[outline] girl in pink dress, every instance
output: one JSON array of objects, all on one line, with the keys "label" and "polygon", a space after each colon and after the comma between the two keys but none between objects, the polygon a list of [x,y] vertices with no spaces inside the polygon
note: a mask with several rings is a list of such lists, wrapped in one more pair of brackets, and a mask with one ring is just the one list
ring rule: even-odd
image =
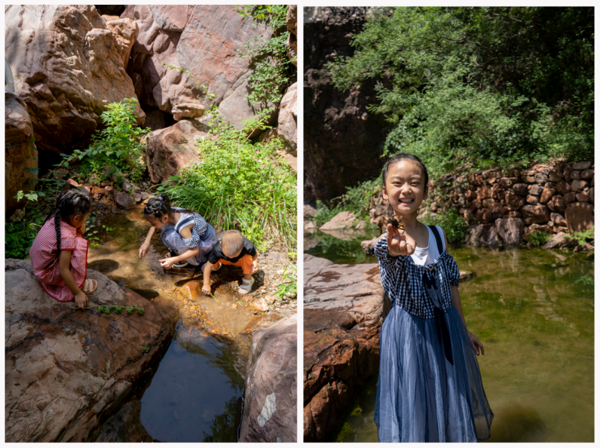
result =
[{"label": "girl in pink dress", "polygon": [[48,216],[45,223],[36,237],[30,250],[30,257],[35,275],[48,295],[61,302],[74,301],[79,308],[84,309],[88,300],[86,293],[92,293],[97,287],[97,282],[93,280],[86,280],[87,268],[88,241],[83,238],[86,220],[91,208],[91,202],[87,195],[77,190],[69,190],[59,195],[55,206]]}]

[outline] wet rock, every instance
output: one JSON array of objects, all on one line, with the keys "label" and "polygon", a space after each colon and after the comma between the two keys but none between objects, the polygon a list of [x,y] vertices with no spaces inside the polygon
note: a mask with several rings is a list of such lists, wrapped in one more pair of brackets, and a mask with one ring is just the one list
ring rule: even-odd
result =
[{"label": "wet rock", "polygon": [[115,194],[115,202],[118,207],[122,209],[129,209],[134,207],[135,206],[135,202],[134,201],[128,193],[124,192],[119,192]]},{"label": "wet rock", "polygon": [[90,305],[138,305],[145,309],[144,315],[122,313],[117,315],[100,316],[95,310],[73,310],[73,302],[61,303],[49,297],[34,276],[30,260],[10,260],[5,261],[6,300],[5,371],[6,386],[5,395],[6,442],[80,442],[93,440],[100,428],[100,424],[111,416],[157,362],[163,348],[171,339],[178,316],[177,308],[168,300],[158,297],[151,302],[128,290],[119,288],[115,283],[96,271],[88,270],[88,277],[98,281],[98,291],[88,295]]},{"label": "wet rock", "polygon": [[565,213],[565,217],[568,229],[572,232],[581,232],[590,229],[594,224],[594,207],[591,203],[578,202],[567,205]]},{"label": "wet rock", "polygon": [[140,400],[132,400],[125,404],[113,415],[109,419],[102,427],[99,435],[95,442],[128,442],[126,443],[154,442],[154,440],[147,432],[140,420],[141,404]]},{"label": "wet rock", "polygon": [[567,234],[563,232],[560,232],[553,235],[549,241],[542,247],[546,249],[562,248],[570,246],[572,243],[570,239],[568,238]]},{"label": "wet rock", "polygon": [[478,247],[494,247],[502,244],[502,240],[499,234],[498,228],[494,225],[484,224],[479,224],[481,225],[470,226],[467,232],[466,244]]},{"label": "wet rock", "polygon": [[38,152],[33,140],[33,126],[25,102],[16,94],[6,90],[5,95],[5,198],[6,210],[11,211],[19,205],[15,197],[20,190],[27,190],[26,186],[30,178],[35,177],[28,169],[38,169]]},{"label": "wet rock", "polygon": [[254,300],[251,304],[252,308],[257,311],[261,312],[268,311],[269,307],[267,301],[263,298],[259,298]]},{"label": "wet rock", "polygon": [[[6,57],[13,72],[16,90],[27,105],[31,119],[37,147],[59,153],[85,143],[101,122],[100,116],[107,104],[129,98],[136,98],[133,84],[126,72],[123,60],[125,40],[134,38],[136,25],[127,19],[110,31],[93,5],[70,6],[60,5],[21,6],[8,5],[5,12]],[[138,123],[143,124],[146,115],[137,104],[136,111]]]},{"label": "wet rock", "polygon": [[190,121],[185,120],[167,128],[154,131],[147,136],[147,146],[145,152],[146,165],[152,182],[159,183],[169,179],[169,177],[178,174],[182,168],[199,162],[198,152],[196,139],[204,140],[208,138],[208,134],[197,130]]},{"label": "wet rock", "polygon": [[305,204],[303,208],[303,215],[305,219],[308,218],[313,218],[317,216],[318,212],[318,210],[314,207],[310,205],[306,204]]},{"label": "wet rock", "polygon": [[344,211],[337,214],[329,221],[319,228],[322,231],[329,231],[334,230],[345,229],[353,227],[357,216],[353,213],[348,211]]},{"label": "wet rock", "polygon": [[325,441],[336,429],[356,393],[368,378],[379,369],[379,331],[390,306],[384,294],[377,264],[345,265],[336,265],[327,260],[304,254],[304,442]]},{"label": "wet rock", "polygon": [[324,233],[332,236],[335,238],[345,241],[352,241],[356,239],[360,234],[360,232],[357,232],[355,229],[351,228],[349,229],[325,230],[320,229]]},{"label": "wet rock", "polygon": [[296,442],[297,410],[297,315],[295,314],[270,327],[257,331],[252,338],[252,351],[247,365],[244,409],[240,431],[240,442]]},{"label": "wet rock", "polygon": [[524,234],[524,223],[522,219],[518,218],[511,218],[507,219],[499,219],[495,221],[496,228],[500,237],[505,245],[518,245],[522,242]]},{"label": "wet rock", "polygon": [[315,222],[311,221],[304,221],[304,226],[303,226],[305,234],[306,233],[313,233],[317,231],[318,229],[317,225]]},{"label": "wet rock", "polygon": [[142,197],[141,193],[138,193],[136,194],[134,199],[136,203],[140,203],[142,201]]},{"label": "wet rock", "polygon": [[277,133],[278,137],[282,139],[284,143],[286,151],[296,157],[297,155],[297,83],[293,83],[287,90],[281,101],[280,111],[278,116]]}]

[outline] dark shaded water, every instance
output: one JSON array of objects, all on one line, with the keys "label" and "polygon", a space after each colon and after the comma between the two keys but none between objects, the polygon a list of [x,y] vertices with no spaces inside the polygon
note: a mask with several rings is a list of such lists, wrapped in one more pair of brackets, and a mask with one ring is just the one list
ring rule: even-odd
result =
[{"label": "dark shaded water", "polygon": [[[594,253],[563,250],[524,249],[499,251],[467,247],[450,249],[461,270],[473,271],[476,275],[474,279],[460,285],[461,301],[469,330],[478,335],[485,347],[486,355],[478,357],[486,393],[495,417],[492,427],[491,442],[594,442]],[[351,408],[334,440],[342,442],[377,442],[377,437],[373,417],[377,379],[372,377]],[[335,245],[328,241],[328,249],[320,254],[336,262]],[[340,252],[348,259],[348,242],[342,242]],[[308,252],[319,257],[317,245]]]},{"label": "dark shaded water", "polygon": [[187,328],[180,322],[177,326],[175,337],[141,399],[140,422],[152,438],[166,442],[236,442],[241,418],[244,381],[235,368],[233,360],[238,356],[234,348],[194,328]]}]

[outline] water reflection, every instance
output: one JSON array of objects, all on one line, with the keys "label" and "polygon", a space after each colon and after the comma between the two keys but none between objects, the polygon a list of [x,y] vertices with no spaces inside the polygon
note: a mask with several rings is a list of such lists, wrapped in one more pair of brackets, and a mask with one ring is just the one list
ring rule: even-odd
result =
[{"label": "water reflection", "polygon": [[219,341],[194,328],[187,328],[179,323],[176,330],[176,336],[160,364],[156,373],[141,400],[140,421],[151,437],[164,442],[199,442],[203,441],[236,442],[241,417],[244,380],[233,366],[240,355],[231,345]]},{"label": "water reflection", "polygon": [[[492,250],[481,248],[463,248],[450,249],[461,270],[471,271],[477,274],[473,280],[459,285],[464,313],[470,330],[479,336],[486,348],[486,355],[478,358],[488,399],[495,414],[490,442],[593,442],[594,436],[594,253],[575,253],[565,250]],[[340,429],[330,441],[351,442],[376,442],[377,438],[373,417],[377,377],[367,384],[349,411]],[[348,242],[339,242],[340,256],[336,255],[336,242],[328,241],[324,250],[316,254],[317,244],[309,253],[336,261],[346,258],[348,264]]]}]

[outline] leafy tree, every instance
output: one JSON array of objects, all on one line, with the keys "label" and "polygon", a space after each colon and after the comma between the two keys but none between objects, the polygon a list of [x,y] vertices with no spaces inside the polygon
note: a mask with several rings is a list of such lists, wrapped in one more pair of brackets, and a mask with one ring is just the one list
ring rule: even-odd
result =
[{"label": "leafy tree", "polygon": [[475,168],[491,164],[526,163],[533,158],[540,160],[555,156],[578,158],[589,156],[593,149],[593,8],[544,8],[540,7],[464,8],[429,7],[425,8],[377,8],[360,34],[352,41],[357,50],[352,58],[339,58],[329,65],[336,87],[346,89],[370,79],[377,80],[378,103],[371,105],[371,111],[384,114],[396,127],[387,137],[386,154],[407,151],[422,157],[435,176],[451,170],[470,160]]}]

